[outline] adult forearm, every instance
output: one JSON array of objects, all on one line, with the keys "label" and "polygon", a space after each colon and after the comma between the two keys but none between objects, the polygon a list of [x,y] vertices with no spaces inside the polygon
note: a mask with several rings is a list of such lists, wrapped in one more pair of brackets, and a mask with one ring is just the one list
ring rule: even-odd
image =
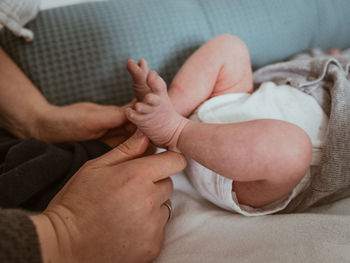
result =
[{"label": "adult forearm", "polygon": [[0,126],[8,130],[17,136],[22,138],[30,136],[31,132],[31,127],[34,127],[35,122],[40,113],[46,110],[50,105],[47,101],[21,70],[0,47]]},{"label": "adult forearm", "polygon": [[6,129],[19,138],[25,138],[32,137],[43,141],[50,142],[83,141],[97,139],[106,134],[109,130],[117,128],[124,124],[127,120],[124,112],[126,107],[120,107],[112,105],[102,105],[86,102],[62,106],[57,106],[50,104],[21,70],[8,56],[0,47],[0,126]]}]

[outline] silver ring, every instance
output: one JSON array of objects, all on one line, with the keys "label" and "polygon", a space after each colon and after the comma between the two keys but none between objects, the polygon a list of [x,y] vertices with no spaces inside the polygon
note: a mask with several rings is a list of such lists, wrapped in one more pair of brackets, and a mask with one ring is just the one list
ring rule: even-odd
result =
[{"label": "silver ring", "polygon": [[169,199],[162,204],[164,205],[168,208],[169,212],[168,220],[167,220],[168,222],[171,218],[173,213],[172,210],[172,204],[170,199]]}]

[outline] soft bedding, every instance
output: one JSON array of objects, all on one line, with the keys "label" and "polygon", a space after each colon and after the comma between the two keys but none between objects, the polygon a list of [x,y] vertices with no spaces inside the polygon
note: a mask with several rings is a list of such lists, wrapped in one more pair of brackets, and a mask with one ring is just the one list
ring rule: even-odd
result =
[{"label": "soft bedding", "polygon": [[303,262],[314,263],[327,262],[349,262],[350,256],[350,198],[339,201],[329,205],[310,209],[309,212],[293,214],[273,215],[257,217],[247,217],[229,212],[211,204],[198,194],[190,184],[182,172],[172,177],[174,184],[174,193],[172,197],[174,215],[167,227],[167,233],[164,247],[159,257],[155,262],[159,263],[196,262],[207,263],[238,262],[242,263],[251,262],[288,263]]},{"label": "soft bedding", "polygon": [[[163,249],[159,257],[155,262],[159,263],[186,262],[241,262],[285,262],[350,262],[350,198],[341,200],[331,204],[309,209],[306,213],[262,216],[258,217],[246,217],[226,211],[212,204],[201,196],[190,184],[183,172],[172,176],[174,187],[174,193],[172,197],[174,215],[167,226],[167,234]],[[51,3],[43,6],[53,7],[56,1],[42,0]]]}]

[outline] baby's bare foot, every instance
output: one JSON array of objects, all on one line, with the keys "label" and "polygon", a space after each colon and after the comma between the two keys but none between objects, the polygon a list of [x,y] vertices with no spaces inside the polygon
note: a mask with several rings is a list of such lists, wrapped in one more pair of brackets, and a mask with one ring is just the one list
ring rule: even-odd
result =
[{"label": "baby's bare foot", "polygon": [[168,96],[165,82],[154,70],[148,74],[147,81],[147,87],[149,87],[151,91],[145,95],[142,102],[137,102],[134,107],[134,109],[130,108],[127,109],[126,114],[129,120],[135,124],[157,147],[164,147],[174,151],[179,151],[176,147],[179,136],[181,132],[188,120],[176,112]]},{"label": "baby's bare foot", "polygon": [[130,74],[132,78],[133,87],[135,95],[138,101],[142,101],[145,95],[151,91],[147,84],[147,78],[149,71],[149,69],[146,60],[142,58],[139,61],[137,65],[133,60],[128,60],[127,63],[127,69]]}]

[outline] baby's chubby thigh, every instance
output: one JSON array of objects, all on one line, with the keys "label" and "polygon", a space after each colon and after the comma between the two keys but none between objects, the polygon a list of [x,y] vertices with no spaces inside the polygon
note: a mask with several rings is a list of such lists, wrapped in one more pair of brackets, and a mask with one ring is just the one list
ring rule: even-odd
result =
[{"label": "baby's chubby thigh", "polygon": [[267,205],[280,199],[291,193],[295,187],[307,173],[310,166],[312,151],[312,146],[310,138],[303,129],[291,123],[274,119],[266,120],[268,119],[257,120],[263,124],[259,129],[258,138],[254,138],[250,143],[256,143],[249,148],[254,149],[250,154],[250,165],[247,174],[254,170],[254,174],[250,174],[249,180],[245,180],[245,174],[240,175],[234,183],[232,188],[241,204],[247,205],[253,207],[259,207]]},{"label": "baby's chubby thigh", "polygon": [[[260,128],[258,134],[254,139],[247,140],[247,144],[253,144],[246,147],[253,150],[248,155],[246,160],[241,160],[248,165],[242,165],[246,168],[244,173],[236,174],[229,178],[220,175],[192,160],[188,160],[188,165],[186,172],[193,185],[206,199],[223,208],[231,210],[238,205],[242,205],[257,208],[268,205],[283,198],[291,193],[308,171],[310,164],[312,149],[310,138],[302,129],[295,125],[284,121],[263,119],[254,121],[262,124],[256,126]],[[197,114],[191,116],[192,120],[198,121]]]}]

